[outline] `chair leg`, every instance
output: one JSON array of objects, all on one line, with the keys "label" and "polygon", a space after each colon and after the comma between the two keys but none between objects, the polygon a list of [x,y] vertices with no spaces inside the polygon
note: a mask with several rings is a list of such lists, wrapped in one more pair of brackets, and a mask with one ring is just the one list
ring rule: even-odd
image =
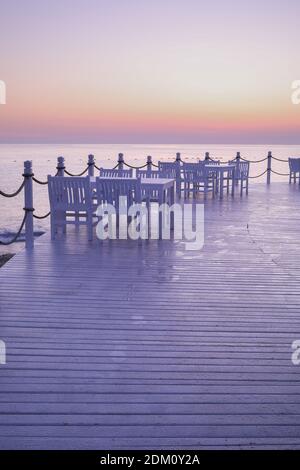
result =
[{"label": "chair leg", "polygon": [[204,185],[204,199],[206,202],[207,198],[207,188],[205,183]]},{"label": "chair leg", "polygon": [[66,212],[63,212],[62,215],[62,219],[63,233],[66,234],[66,228],[67,230],[66,221]]},{"label": "chair leg", "polygon": [[91,214],[88,214],[87,216],[87,220],[88,236],[88,240],[91,241],[93,240],[93,218]]},{"label": "chair leg", "polygon": [[54,240],[55,238],[56,233],[55,216],[53,215],[51,215],[50,223],[51,227],[51,240]]}]

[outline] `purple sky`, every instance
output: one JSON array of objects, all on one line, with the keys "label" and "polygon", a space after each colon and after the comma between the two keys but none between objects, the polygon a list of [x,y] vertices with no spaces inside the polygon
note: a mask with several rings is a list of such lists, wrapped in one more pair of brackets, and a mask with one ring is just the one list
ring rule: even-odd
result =
[{"label": "purple sky", "polygon": [[7,88],[7,105],[0,105],[0,140],[5,142],[202,143],[300,143],[300,107],[291,104],[291,82],[300,78],[300,66],[298,57],[300,1],[214,0],[207,2],[199,0],[154,0],[150,1],[124,0],[14,0],[6,1],[0,0],[0,79],[5,81]]}]

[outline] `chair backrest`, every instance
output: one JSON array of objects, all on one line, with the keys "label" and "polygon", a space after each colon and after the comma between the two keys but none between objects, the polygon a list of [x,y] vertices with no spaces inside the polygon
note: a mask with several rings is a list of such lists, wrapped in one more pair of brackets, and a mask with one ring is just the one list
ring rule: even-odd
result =
[{"label": "chair backrest", "polygon": [[172,179],[174,178],[173,173],[172,171],[165,171],[145,170],[136,170],[136,177],[139,178],[154,178],[152,179],[161,178]]},{"label": "chair backrest", "polygon": [[182,164],[182,168],[185,170],[198,171],[200,167],[202,167],[204,163],[203,162],[199,162],[195,163],[196,162],[190,163],[185,162]]},{"label": "chair backrest", "polygon": [[96,189],[98,204],[106,203],[111,204],[118,207],[119,201],[119,197],[123,196],[127,198],[127,203],[129,207],[133,202],[137,203],[141,203],[141,184],[140,179],[130,178],[107,178],[103,179],[100,177],[96,177]]},{"label": "chair backrest", "polygon": [[175,179],[180,173],[180,162],[163,162],[159,161],[158,164],[158,171],[166,174],[167,173],[168,174],[168,178],[173,178]]},{"label": "chair backrest", "polygon": [[196,163],[183,163],[182,168],[184,181],[186,182],[191,181],[189,182],[198,181],[199,179],[203,179],[207,177],[209,173],[209,169],[203,162],[201,162]]},{"label": "chair backrest", "polygon": [[90,184],[90,177],[75,177],[53,176],[48,175],[48,190],[50,207],[51,211],[60,210],[78,211],[82,210],[83,211],[92,210],[92,194]]},{"label": "chair backrest", "polygon": [[237,161],[235,172],[236,175],[239,179],[242,175],[243,177],[244,178],[248,178],[249,174],[250,164],[250,162],[240,161],[238,163]]},{"label": "chair backrest", "polygon": [[300,158],[296,158],[290,157],[289,159],[288,157],[289,167],[290,171],[293,172],[299,172],[300,170]]},{"label": "chair backrest", "polygon": [[204,163],[206,165],[220,165],[220,160],[199,160],[199,163]]},{"label": "chair backrest", "polygon": [[113,177],[126,178],[132,178],[133,174],[133,170],[131,169],[108,169],[100,168],[99,176],[102,177],[115,178]]}]

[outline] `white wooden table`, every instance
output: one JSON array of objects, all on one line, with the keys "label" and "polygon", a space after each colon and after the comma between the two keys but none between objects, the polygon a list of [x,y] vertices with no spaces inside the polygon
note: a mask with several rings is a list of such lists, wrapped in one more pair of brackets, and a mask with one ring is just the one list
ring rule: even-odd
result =
[{"label": "white wooden table", "polygon": [[145,178],[141,177],[141,185],[143,189],[147,190],[148,187],[155,187],[160,194],[160,203],[169,202],[171,206],[175,201],[175,179],[155,178]]},{"label": "white wooden table", "polygon": [[[157,193],[157,201],[159,205],[161,204],[168,203],[171,207],[175,201],[175,179],[157,178],[151,178],[143,177],[139,180],[141,181],[142,192],[145,193],[147,199],[147,192],[149,195],[149,201],[151,198],[151,193],[154,189]],[[159,232],[160,238],[162,233],[162,225],[163,221],[162,217],[162,213],[163,212],[159,211]],[[175,228],[174,227],[174,214],[175,213],[171,212],[170,223],[171,229]],[[92,189],[95,188],[96,177],[90,177],[91,185]],[[115,180],[123,180],[124,178],[120,177],[116,177]],[[111,179],[111,177],[99,177],[102,179]],[[131,180],[137,180],[137,178],[131,178]]]},{"label": "white wooden table", "polygon": [[213,171],[218,175],[219,187],[220,188],[219,195],[220,199],[224,198],[223,197],[223,187],[224,177],[227,172],[227,177],[229,172],[233,172],[232,179],[233,179],[231,193],[233,197],[234,195],[234,176],[236,165],[234,164],[227,164],[213,165],[207,164],[206,167],[212,171]]},{"label": "white wooden table", "polygon": [[[160,204],[168,201],[172,205],[175,201],[175,179],[157,178],[153,178],[141,177],[141,184],[142,188],[146,190],[151,187],[156,187],[160,195]],[[90,177],[92,188],[94,188],[96,181],[96,177]],[[115,180],[122,180],[125,178],[120,177],[116,177]],[[111,177],[101,177],[101,179],[111,179]],[[137,178],[131,178],[131,180],[137,180]]]}]

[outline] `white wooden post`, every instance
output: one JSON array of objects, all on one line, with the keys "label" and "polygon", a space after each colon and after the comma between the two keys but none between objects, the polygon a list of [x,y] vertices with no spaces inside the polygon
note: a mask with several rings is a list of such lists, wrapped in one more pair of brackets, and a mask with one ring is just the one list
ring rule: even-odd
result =
[{"label": "white wooden post", "polygon": [[121,169],[122,170],[124,166],[124,155],[121,153],[119,153],[118,156],[118,169]]},{"label": "white wooden post", "polygon": [[56,166],[57,172],[57,176],[64,176],[65,165],[64,162],[64,157],[60,156],[57,160],[57,168]]},{"label": "white wooden post", "polygon": [[205,152],[205,161],[209,161],[210,160],[210,156],[209,152]]},{"label": "white wooden post", "polygon": [[268,152],[267,167],[267,184],[270,184],[271,180],[271,168],[272,156],[272,152],[270,151]]},{"label": "white wooden post", "polygon": [[95,176],[94,175],[94,155],[90,154],[88,157],[88,175],[91,177]]},{"label": "white wooden post", "polygon": [[147,170],[149,170],[149,172],[152,168],[152,156],[147,156]]},{"label": "white wooden post", "polygon": [[[235,171],[238,171],[239,165],[239,161],[240,163],[241,157],[240,152],[237,152],[236,157],[237,167]],[[238,186],[239,182],[238,178],[236,176],[235,181],[235,186]]]},{"label": "white wooden post", "polygon": [[27,213],[25,223],[25,245],[27,249],[33,248],[34,244],[34,239],[33,216],[33,192],[32,175],[33,177],[32,168],[32,161],[24,161],[24,175],[25,179],[24,194],[24,209]]},{"label": "white wooden post", "polygon": [[178,151],[176,154],[176,161],[175,159],[176,167],[176,189],[177,197],[180,198],[181,196],[181,155]]}]

